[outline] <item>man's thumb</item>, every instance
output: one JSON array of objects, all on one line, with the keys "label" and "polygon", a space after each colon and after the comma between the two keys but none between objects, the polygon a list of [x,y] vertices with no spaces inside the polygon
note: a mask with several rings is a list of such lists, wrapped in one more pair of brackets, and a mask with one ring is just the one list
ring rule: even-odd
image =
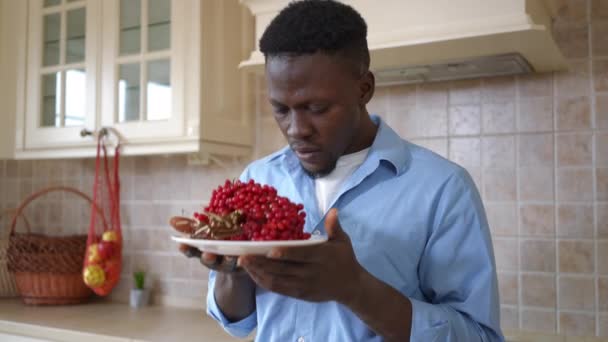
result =
[{"label": "man's thumb", "polygon": [[345,233],[343,231],[338,218],[338,211],[336,208],[332,208],[326,216],[325,221],[325,229],[327,233],[329,240],[339,239],[339,238],[343,237]]}]

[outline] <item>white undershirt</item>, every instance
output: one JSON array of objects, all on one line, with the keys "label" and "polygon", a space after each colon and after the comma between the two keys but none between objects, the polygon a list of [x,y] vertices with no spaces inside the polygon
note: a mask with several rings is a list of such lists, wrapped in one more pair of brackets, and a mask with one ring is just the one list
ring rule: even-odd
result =
[{"label": "white undershirt", "polygon": [[335,197],[346,179],[363,163],[368,154],[369,148],[357,152],[342,156],[337,161],[335,169],[330,173],[324,176],[315,179],[315,185],[317,204],[321,215],[325,214],[335,199]]}]

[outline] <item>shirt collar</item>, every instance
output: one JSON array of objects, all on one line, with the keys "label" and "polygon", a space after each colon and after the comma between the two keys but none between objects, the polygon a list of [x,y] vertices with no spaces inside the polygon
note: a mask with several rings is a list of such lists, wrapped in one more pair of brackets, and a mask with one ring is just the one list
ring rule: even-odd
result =
[{"label": "shirt collar", "polygon": [[[368,155],[368,159],[376,159],[378,162],[385,161],[391,164],[395,170],[396,174],[400,174],[404,172],[409,164],[411,156],[407,143],[390,127],[378,116],[371,114],[371,119],[378,127],[377,133]],[[269,162],[279,159],[290,173],[301,168],[299,161],[294,153],[288,145],[267,158],[268,163]]]},{"label": "shirt collar", "polygon": [[391,164],[398,175],[404,172],[409,164],[411,157],[407,142],[406,142],[389,126],[379,117],[375,115],[371,115],[371,118],[378,127],[378,131],[375,139],[373,143],[369,154],[370,158],[376,158],[380,161],[385,161]]}]

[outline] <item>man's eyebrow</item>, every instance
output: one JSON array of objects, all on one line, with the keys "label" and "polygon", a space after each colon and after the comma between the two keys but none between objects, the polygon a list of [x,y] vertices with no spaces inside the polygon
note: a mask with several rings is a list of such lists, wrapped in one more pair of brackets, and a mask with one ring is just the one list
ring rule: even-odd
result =
[{"label": "man's eyebrow", "polygon": [[279,107],[286,107],[288,106],[284,104],[279,101],[275,100],[276,99],[269,98],[269,101],[272,106]]},{"label": "man's eyebrow", "polygon": [[[296,107],[300,106],[307,106],[311,104],[315,104],[322,103],[324,104],[330,102],[326,99],[322,98],[312,98],[302,102],[295,105]],[[287,105],[275,99],[269,97],[268,100],[272,105],[279,106],[287,106]]]}]

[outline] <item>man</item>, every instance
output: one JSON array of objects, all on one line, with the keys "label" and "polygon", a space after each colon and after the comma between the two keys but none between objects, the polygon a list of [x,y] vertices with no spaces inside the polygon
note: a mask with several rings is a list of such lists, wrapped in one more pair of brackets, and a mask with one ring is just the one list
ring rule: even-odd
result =
[{"label": "man", "polygon": [[260,40],[261,51],[265,54],[268,95],[278,125],[290,146],[250,165],[240,178],[275,186],[281,195],[304,205],[307,215],[306,232],[327,234],[329,241],[318,246],[274,249],[268,256],[240,256],[236,270],[234,258],[203,254],[202,263],[215,270],[210,273],[207,305],[209,314],[234,336],[246,336],[257,329],[257,341],[503,341],[499,321],[499,304],[493,250],[483,206],[473,182],[465,170],[433,153],[403,140],[379,118],[368,114],[366,106],[374,94],[374,75],[370,71],[365,22],[353,8],[337,2],[309,0],[291,3],[271,23]]}]

